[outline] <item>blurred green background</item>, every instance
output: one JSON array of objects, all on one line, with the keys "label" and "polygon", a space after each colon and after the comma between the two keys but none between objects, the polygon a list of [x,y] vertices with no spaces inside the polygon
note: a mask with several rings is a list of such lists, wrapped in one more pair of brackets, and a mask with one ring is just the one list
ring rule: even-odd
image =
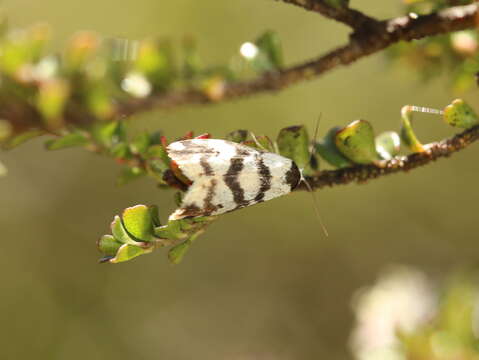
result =
[{"label": "blurred green background", "polygon": [[[323,216],[331,236],[323,236],[308,193],[298,193],[223,216],[194,245],[180,266],[171,266],[162,251],[119,265],[97,265],[96,239],[108,231],[112,217],[126,207],[140,203],[157,203],[163,219],[173,210],[172,192],[158,191],[151,179],[143,179],[121,188],[114,186],[120,167],[111,160],[80,149],[46,152],[40,139],[0,155],[0,160],[10,169],[7,177],[0,180],[0,227],[3,235],[0,247],[0,338],[2,359],[234,359],[350,359],[347,343],[354,319],[350,300],[358,288],[372,282],[388,263],[410,264],[430,274],[443,275],[455,268],[477,262],[477,206],[479,195],[475,190],[478,178],[477,145],[450,158],[407,174],[401,174],[365,184],[322,190],[318,193]],[[225,62],[244,41],[252,40],[266,29],[275,29],[282,38],[287,64],[295,63],[318,55],[347,41],[347,28],[312,13],[272,0],[210,1],[180,0],[172,2],[144,0],[118,2],[109,0],[57,1],[4,0],[1,5],[13,26],[23,27],[42,20],[53,25],[56,46],[61,47],[77,30],[92,30],[106,36],[118,36],[136,39],[154,35],[166,35],[179,42],[185,34],[198,37],[201,55],[209,64]],[[455,95],[448,92],[448,80],[444,77],[422,85],[410,69],[390,69],[380,54],[284,91],[217,105],[148,113],[130,120],[135,131],[162,128],[171,140],[191,129],[198,133],[209,132],[219,137],[240,127],[274,137],[283,126],[305,124],[312,128],[321,112],[321,135],[333,125],[344,125],[358,117],[371,121],[377,132],[399,129],[399,109],[406,104],[444,108]],[[437,117],[417,115],[418,134],[426,142],[447,136],[454,132]],[[381,18],[400,14],[400,1],[352,1],[353,5]],[[464,96],[478,110],[475,93]]]}]

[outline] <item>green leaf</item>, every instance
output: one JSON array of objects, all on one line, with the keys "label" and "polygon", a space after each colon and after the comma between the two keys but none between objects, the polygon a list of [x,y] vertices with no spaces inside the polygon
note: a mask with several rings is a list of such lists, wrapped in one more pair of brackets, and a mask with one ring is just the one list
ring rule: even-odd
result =
[{"label": "green leaf", "polygon": [[[241,45],[240,50],[240,54],[243,61],[238,64],[247,65],[243,67],[245,71],[248,67],[256,72],[260,73],[277,70],[283,66],[283,58],[280,38],[274,31],[267,31],[260,36],[255,42],[246,42]],[[237,69],[241,71],[241,66]]]},{"label": "green leaf", "polygon": [[339,127],[332,127],[328,132],[324,138],[316,143],[315,148],[319,155],[330,164],[338,168],[348,167],[352,164],[337,148],[335,142],[336,133],[342,129]]},{"label": "green leaf", "polygon": [[114,256],[122,245],[122,244],[115,239],[112,235],[103,235],[99,240],[97,244],[98,245],[98,249],[104,254],[108,256]]},{"label": "green leaf", "polygon": [[160,185],[167,185],[167,183],[164,178],[165,171],[166,171],[170,168],[161,160],[153,159],[148,161],[147,166],[147,170],[148,174],[154,178],[158,183]]},{"label": "green leaf", "polygon": [[413,110],[411,106],[407,105],[401,109],[401,123],[400,136],[403,141],[409,148],[413,152],[421,152],[425,151],[423,146],[416,136],[413,130],[412,125],[412,114]]},{"label": "green leaf", "polygon": [[280,68],[284,65],[283,62],[283,58],[282,47],[280,38],[276,32],[269,30],[262,34],[255,42],[261,54],[264,54],[264,56],[268,61],[267,70],[271,70]]},{"label": "green leaf", "polygon": [[130,207],[124,210],[122,217],[122,219],[125,229],[134,237],[142,241],[154,241],[153,230],[153,220],[150,211],[147,206],[143,205],[135,205],[137,206]]},{"label": "green leaf", "polygon": [[175,264],[179,264],[182,260],[184,256],[189,249],[191,245],[191,242],[187,240],[171,248],[168,253],[168,257],[171,263]]},{"label": "green leaf", "polygon": [[472,107],[467,104],[464,100],[460,99],[456,99],[444,109],[444,120],[450,125],[455,127],[464,128],[468,129],[479,124],[479,119]]},{"label": "green leaf", "polygon": [[184,256],[189,249],[191,245],[196,238],[203,233],[205,228],[214,218],[210,217],[204,217],[202,218],[198,218],[192,219],[188,221],[183,221],[181,224],[183,228],[182,230],[189,234],[189,238],[185,241],[171,248],[168,254],[169,259],[173,264],[177,264],[181,262]]},{"label": "green leaf", "polygon": [[126,135],[125,126],[123,122],[118,121],[105,122],[107,123],[98,122],[93,125],[91,129],[91,133],[94,140],[105,147],[109,148],[121,142],[125,141]]},{"label": "green leaf", "polygon": [[148,208],[149,212],[150,211],[152,222],[155,228],[156,227],[161,226],[161,223],[159,217],[159,211],[158,206],[154,205],[149,205]]},{"label": "green leaf", "polygon": [[116,158],[121,159],[126,159],[130,158],[132,154],[131,153],[129,145],[125,142],[120,142],[118,143],[113,145],[110,149],[110,154]]},{"label": "green leaf", "polygon": [[123,244],[119,249],[117,252],[115,257],[109,260],[109,262],[114,263],[116,263],[128,261],[138,256],[150,253],[153,251],[153,247],[151,247],[143,248],[138,246],[127,244]]},{"label": "green leaf", "polygon": [[138,167],[130,167],[123,169],[120,175],[118,176],[117,181],[117,185],[121,186],[129,183],[146,175],[146,173],[142,168]]},{"label": "green leaf", "polygon": [[[170,246],[178,243],[178,240],[183,240],[191,244],[205,229],[216,217],[203,217],[191,219],[185,219],[174,221],[169,221],[167,225],[161,226],[158,215],[158,208],[155,206],[138,205],[124,210],[122,220],[116,215],[111,225],[112,235],[106,235],[100,239],[98,243],[99,249],[107,256],[100,261],[114,263],[126,261],[143,254],[149,253],[158,247]],[[176,244],[170,255],[170,259],[177,264],[181,259],[186,251],[187,244],[176,248]]]},{"label": "green leaf", "polygon": [[312,172],[310,164],[311,157],[309,147],[309,137],[306,128],[303,126],[291,126],[280,130],[277,140],[278,149],[281,155],[293,160],[297,165],[306,175]]},{"label": "green leaf", "polygon": [[128,244],[137,245],[138,242],[130,236],[124,227],[124,226],[119,216],[115,216],[113,221],[111,224],[111,228],[112,234],[116,241],[117,241],[124,244]]},{"label": "green leaf", "polygon": [[150,136],[148,132],[144,132],[135,136],[134,140],[131,142],[130,147],[132,153],[137,154],[142,154],[146,153],[150,144]]},{"label": "green leaf", "polygon": [[176,220],[170,220],[166,225],[155,228],[155,233],[156,237],[163,239],[179,240],[183,240],[188,238],[196,234],[201,231],[213,221],[214,221],[215,217],[199,217],[197,218],[186,219]]},{"label": "green leaf", "polygon": [[376,137],[375,141],[376,149],[383,160],[389,160],[399,154],[401,142],[399,135],[395,132],[391,131],[387,131],[382,133]]},{"label": "green leaf", "polygon": [[48,150],[55,150],[62,149],[70,147],[81,146],[87,145],[89,143],[89,139],[83,134],[78,132],[73,132],[59,138],[55,139],[48,140],[45,145]]},{"label": "green leaf", "polygon": [[134,69],[145,75],[152,84],[155,90],[164,90],[169,88],[175,76],[175,72],[171,45],[168,41],[152,40],[144,40],[140,45],[137,58],[134,64]]},{"label": "green leaf", "polygon": [[239,129],[241,130],[236,130],[226,135],[225,139],[233,142],[240,143],[245,142],[248,137],[249,133],[247,130],[243,130]]},{"label": "green leaf", "polygon": [[148,150],[144,156],[147,160],[147,169],[150,175],[156,178],[159,183],[164,183],[163,176],[165,171],[170,170],[170,165],[171,159],[169,158],[165,149],[162,145],[153,145],[148,148]]},{"label": "green leaf", "polygon": [[167,152],[163,146],[164,145],[153,145],[148,148],[148,150],[145,155],[148,158],[157,158],[162,160],[169,165],[170,159],[168,156]]},{"label": "green leaf", "polygon": [[182,231],[182,222],[184,222],[187,220],[174,220],[169,222],[165,225],[160,227],[155,228],[154,232],[156,237],[163,239],[180,240],[185,239],[189,236]]},{"label": "green leaf", "polygon": [[370,164],[380,159],[376,151],[374,137],[374,132],[370,123],[364,120],[356,120],[336,133],[335,142],[337,147],[340,152],[354,163],[363,164]]},{"label": "green leaf", "polygon": [[148,132],[149,136],[149,146],[157,145],[161,145],[162,143],[162,132],[160,131],[154,131],[152,132]]}]

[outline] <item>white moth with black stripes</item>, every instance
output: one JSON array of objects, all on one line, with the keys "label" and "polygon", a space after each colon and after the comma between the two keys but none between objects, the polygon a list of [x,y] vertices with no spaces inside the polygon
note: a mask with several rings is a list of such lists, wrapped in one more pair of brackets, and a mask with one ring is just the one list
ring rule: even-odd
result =
[{"label": "white moth with black stripes", "polygon": [[175,220],[190,217],[217,215],[275,198],[288,193],[298,186],[302,178],[301,172],[296,164],[292,160],[274,153],[267,152],[229,141],[216,139],[191,139],[172,143],[167,147],[168,155],[178,166],[184,175],[192,182],[183,198],[181,206],[174,213],[170,215],[169,220]]}]

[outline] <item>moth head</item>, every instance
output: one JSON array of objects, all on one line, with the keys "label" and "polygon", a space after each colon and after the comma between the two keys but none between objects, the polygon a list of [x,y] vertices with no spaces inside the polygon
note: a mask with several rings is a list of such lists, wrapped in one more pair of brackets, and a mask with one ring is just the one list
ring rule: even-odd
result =
[{"label": "moth head", "polygon": [[293,160],[291,166],[291,167],[286,173],[286,181],[290,186],[292,191],[298,187],[304,177],[303,178],[303,173],[302,168],[301,170]]}]

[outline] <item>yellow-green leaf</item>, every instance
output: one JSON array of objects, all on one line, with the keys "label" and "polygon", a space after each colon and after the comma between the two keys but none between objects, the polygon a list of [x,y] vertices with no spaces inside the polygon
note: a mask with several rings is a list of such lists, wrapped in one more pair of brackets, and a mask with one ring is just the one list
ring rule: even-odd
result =
[{"label": "yellow-green leaf", "polygon": [[321,139],[316,143],[315,148],[317,152],[320,156],[330,164],[338,168],[341,168],[349,166],[352,164],[337,148],[335,141],[336,133],[342,128],[338,127],[331,128],[323,139]]},{"label": "yellow-green leaf", "polygon": [[153,248],[154,247],[143,248],[135,245],[125,244],[119,248],[119,249],[115,257],[109,260],[109,262],[114,263],[116,263],[128,261],[132,259],[141,255],[147,254],[152,252]]},{"label": "yellow-green leaf", "polygon": [[479,124],[479,119],[472,107],[467,104],[464,100],[460,99],[456,99],[444,109],[444,120],[450,125],[455,127],[464,128],[470,128],[474,126]]},{"label": "yellow-green leaf", "polygon": [[137,239],[144,241],[151,241],[154,239],[153,232],[153,222],[152,217],[150,211],[147,206],[143,205],[135,205],[137,206],[130,207],[124,210],[123,214],[122,219],[124,226],[128,233]]},{"label": "yellow-green leaf", "polygon": [[380,159],[376,151],[374,131],[370,123],[364,120],[356,120],[336,133],[335,139],[335,143],[339,151],[350,160],[355,163],[362,164],[369,164]]}]

